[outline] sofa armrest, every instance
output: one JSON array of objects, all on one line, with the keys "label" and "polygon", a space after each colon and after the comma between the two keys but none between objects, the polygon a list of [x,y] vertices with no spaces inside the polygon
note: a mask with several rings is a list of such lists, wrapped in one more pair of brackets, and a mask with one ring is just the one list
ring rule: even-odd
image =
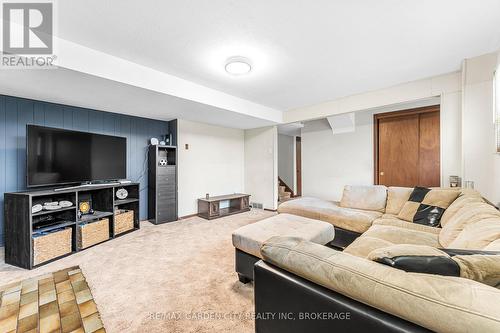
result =
[{"label": "sofa armrest", "polygon": [[500,290],[471,280],[455,277],[403,272],[369,260],[357,257],[297,238],[281,237],[273,237],[264,243],[261,250],[264,260],[287,271],[355,300],[435,331],[448,332],[500,331]]},{"label": "sofa armrest", "polygon": [[255,332],[268,332],[277,333],[281,332],[294,333],[312,332],[317,333],[348,332],[393,333],[430,333],[427,329],[354,300],[263,261],[259,261],[254,267]]}]

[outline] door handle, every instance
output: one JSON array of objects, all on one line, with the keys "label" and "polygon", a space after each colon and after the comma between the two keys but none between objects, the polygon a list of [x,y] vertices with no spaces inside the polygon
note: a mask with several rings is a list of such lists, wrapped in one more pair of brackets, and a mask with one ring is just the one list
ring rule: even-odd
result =
[{"label": "door handle", "polygon": [[384,172],[382,172],[384,171],[380,172],[380,176],[384,176]]}]

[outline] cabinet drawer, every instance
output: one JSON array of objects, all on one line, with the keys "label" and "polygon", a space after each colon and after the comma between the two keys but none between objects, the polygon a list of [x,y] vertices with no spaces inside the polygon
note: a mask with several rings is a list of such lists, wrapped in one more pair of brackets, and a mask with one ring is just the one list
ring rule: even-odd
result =
[{"label": "cabinet drawer", "polygon": [[159,177],[158,175],[157,183],[160,184],[175,184],[176,180],[175,175],[160,175]]},{"label": "cabinet drawer", "polygon": [[157,200],[157,206],[159,210],[161,207],[165,207],[167,205],[174,205],[175,208],[176,198],[172,196],[165,196],[163,197],[158,197]]},{"label": "cabinet drawer", "polygon": [[176,171],[175,166],[168,166],[166,167],[158,167],[158,175],[161,176],[175,176]]},{"label": "cabinet drawer", "polygon": [[159,191],[175,191],[176,189],[176,188],[175,184],[158,184],[157,189]]},{"label": "cabinet drawer", "polygon": [[170,206],[166,207],[162,207],[162,209],[158,208],[157,215],[157,219],[160,221],[170,220],[171,221],[176,219],[176,211],[175,206]]},{"label": "cabinet drawer", "polygon": [[171,188],[173,189],[158,189],[156,192],[158,196],[171,195],[176,195],[176,193],[175,189]]},{"label": "cabinet drawer", "polygon": [[173,204],[169,204],[167,205],[159,206],[157,212],[160,214],[165,215],[171,213],[175,213],[176,209],[175,205]]}]

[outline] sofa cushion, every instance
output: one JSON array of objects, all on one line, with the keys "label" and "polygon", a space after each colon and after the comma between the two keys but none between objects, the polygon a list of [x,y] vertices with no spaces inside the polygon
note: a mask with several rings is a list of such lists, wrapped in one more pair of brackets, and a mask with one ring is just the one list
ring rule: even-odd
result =
[{"label": "sofa cushion", "polygon": [[438,238],[438,234],[430,233],[426,231],[413,230],[394,226],[384,225],[374,225],[358,239],[362,239],[365,235],[371,237],[382,239],[390,242],[394,244],[403,244],[426,245],[435,247],[439,247]]},{"label": "sofa cushion", "polygon": [[404,205],[408,200],[414,188],[404,187],[388,187],[387,194],[387,204],[385,210],[386,214],[392,214],[397,216],[400,212]]},{"label": "sofa cushion", "polygon": [[342,198],[340,202],[340,206],[346,208],[368,210],[384,212],[385,211],[387,195],[387,189],[384,185],[364,186],[359,186],[345,185]]},{"label": "sofa cushion", "polygon": [[261,250],[264,260],[308,280],[353,299],[437,332],[500,332],[500,290],[474,281],[463,278],[404,272],[372,261],[357,257],[299,239],[275,237],[265,242]]},{"label": "sofa cushion", "polygon": [[381,218],[384,219],[393,219],[400,220],[397,215],[393,214],[389,214],[385,213],[386,214],[383,214]]},{"label": "sofa cushion", "polygon": [[376,260],[385,257],[389,257],[389,258],[401,256],[438,256],[451,257],[447,253],[437,248],[425,245],[398,244],[376,249],[369,253],[367,259],[375,261]]},{"label": "sofa cushion", "polygon": [[378,219],[373,222],[373,225],[385,225],[398,227],[406,229],[420,231],[427,232],[438,235],[440,233],[441,229],[424,225],[416,224],[395,218],[384,218],[385,214],[383,217]]},{"label": "sofa cushion", "polygon": [[382,213],[374,211],[368,211],[355,209],[343,208],[333,209],[323,210],[320,215],[320,220],[330,223],[335,226],[340,228],[359,233],[362,233],[369,229],[374,221],[382,215]]},{"label": "sofa cushion", "polygon": [[345,248],[344,252],[360,257],[366,258],[370,252],[380,248],[396,244],[402,244],[425,245],[433,247],[439,247],[438,239],[438,235],[424,231],[413,230],[389,225],[373,225],[370,229],[348,246]]},{"label": "sofa cushion", "polygon": [[260,248],[263,242],[269,238],[277,235],[286,236],[294,236],[301,237],[307,240],[321,244],[326,244],[334,239],[334,229],[332,225],[328,223],[295,215],[285,214],[279,214],[263,220],[242,227],[233,232],[232,237],[232,243],[237,249],[260,258]]},{"label": "sofa cushion", "polygon": [[490,243],[490,244],[483,248],[483,250],[488,251],[500,251],[500,239],[498,239],[494,241]]},{"label": "sofa cushion", "polygon": [[[467,225],[475,223],[485,219],[500,217],[500,212],[490,205],[483,202],[470,202],[463,205],[443,227],[439,235],[439,241],[442,247],[446,248],[450,247],[451,243],[460,235]],[[466,238],[466,235],[462,236]]]},{"label": "sofa cushion", "polygon": [[278,213],[284,213],[296,215],[319,220],[320,219],[321,211],[325,209],[334,209],[339,206],[336,202],[324,200],[312,197],[302,197],[284,202],[278,205]]},{"label": "sofa cushion", "polygon": [[455,190],[441,189],[431,189],[420,187],[415,187],[406,203],[401,210],[398,216],[400,219],[434,227],[438,227],[440,224],[440,219],[444,212],[458,196],[460,192]]},{"label": "sofa cushion", "polygon": [[468,203],[477,202],[484,202],[479,192],[471,190],[462,190],[460,195],[446,210],[443,215],[441,219],[441,226],[444,227],[455,215],[460,209]]},{"label": "sofa cushion", "polygon": [[297,215],[309,218],[316,219],[327,222],[337,227],[351,231],[361,233],[365,232],[372,224],[374,220],[382,216],[381,212],[347,208],[340,207],[337,203],[316,198],[308,197],[303,197],[301,198],[287,201],[279,205],[277,212]]},{"label": "sofa cushion", "polygon": [[460,266],[460,276],[466,278],[473,280],[498,288],[500,288],[500,255],[458,255],[451,258]]},{"label": "sofa cushion", "polygon": [[389,246],[394,245],[393,243],[379,238],[367,236],[363,236],[358,238],[345,248],[343,252],[348,253],[355,256],[363,258],[367,258],[370,253],[375,250],[380,248],[384,248]]},{"label": "sofa cushion", "polygon": [[458,249],[472,249],[479,250],[483,249],[496,240],[500,239],[500,217],[492,217],[490,218],[486,218],[476,222],[467,224],[465,228],[459,234],[448,246],[449,248]]}]

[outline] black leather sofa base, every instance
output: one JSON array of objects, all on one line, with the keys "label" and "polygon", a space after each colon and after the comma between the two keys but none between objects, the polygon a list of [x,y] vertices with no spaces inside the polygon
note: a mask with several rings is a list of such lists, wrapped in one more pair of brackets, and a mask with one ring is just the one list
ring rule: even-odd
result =
[{"label": "black leather sofa base", "polygon": [[341,249],[343,249],[353,242],[353,241],[361,235],[361,233],[359,233],[351,231],[337,227],[334,227],[335,231],[334,241],[333,239],[327,246],[334,248]]},{"label": "black leather sofa base", "polygon": [[261,259],[235,248],[235,269],[238,275],[239,281],[246,284],[247,283],[254,280],[254,265]]},{"label": "black leather sofa base", "polygon": [[313,332],[317,333],[358,332],[382,333],[401,332],[432,332],[422,327],[361,303],[264,262],[260,260],[255,266],[254,278],[255,308],[255,325],[257,333],[302,333]]}]

